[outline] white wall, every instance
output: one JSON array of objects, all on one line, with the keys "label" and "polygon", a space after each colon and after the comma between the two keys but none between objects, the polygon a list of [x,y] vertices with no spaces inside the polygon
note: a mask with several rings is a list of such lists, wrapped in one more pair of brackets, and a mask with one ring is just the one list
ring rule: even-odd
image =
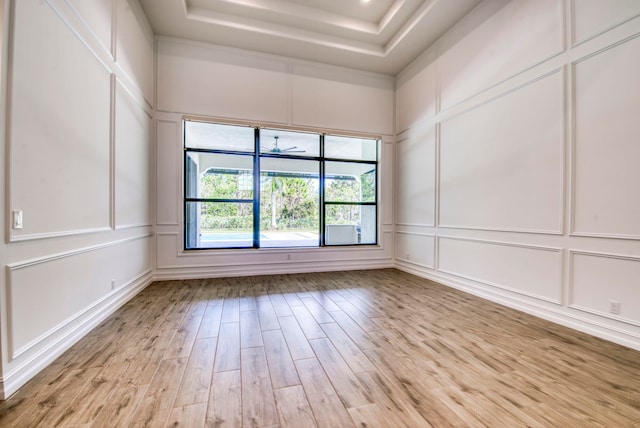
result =
[{"label": "white wall", "polygon": [[[0,246],[0,263],[5,266],[6,275],[0,276],[0,296],[2,367],[2,391],[8,396],[89,330],[150,282],[153,268],[152,211],[152,175],[153,41],[151,30],[136,0],[47,0],[6,1],[3,10],[3,77],[3,118],[8,133],[1,138],[6,148],[8,168],[2,178],[7,184],[6,206],[3,210],[6,240]],[[24,228],[14,230],[10,224],[12,210],[23,211]]]},{"label": "white wall", "polygon": [[[240,275],[386,267],[393,266],[392,170],[393,162],[393,79],[385,76],[182,40],[159,38],[157,46],[157,91],[158,99],[156,117],[157,149],[156,204],[157,226],[157,278],[174,278]],[[249,123],[343,133],[359,133],[382,137],[380,170],[381,198],[379,205],[379,246],[346,248],[211,250],[183,251],[182,182],[183,147],[181,128],[184,115],[197,116],[214,120],[235,120]]]},{"label": "white wall", "polygon": [[[640,350],[640,203],[638,159],[640,154],[640,2],[636,0],[486,0],[402,72],[396,79],[396,267]],[[610,313],[610,301],[621,302],[619,315]]]}]

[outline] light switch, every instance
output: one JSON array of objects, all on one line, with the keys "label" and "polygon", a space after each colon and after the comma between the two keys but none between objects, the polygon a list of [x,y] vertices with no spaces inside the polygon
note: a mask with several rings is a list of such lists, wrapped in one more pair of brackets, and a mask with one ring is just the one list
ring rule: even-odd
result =
[{"label": "light switch", "polygon": [[22,229],[23,227],[23,212],[20,210],[13,210],[13,229]]}]

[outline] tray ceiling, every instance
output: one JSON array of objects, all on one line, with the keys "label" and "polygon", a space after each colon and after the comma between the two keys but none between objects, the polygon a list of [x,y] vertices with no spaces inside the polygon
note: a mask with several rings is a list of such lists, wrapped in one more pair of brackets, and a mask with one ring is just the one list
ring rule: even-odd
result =
[{"label": "tray ceiling", "polygon": [[139,0],[156,34],[194,40],[354,68],[393,75],[397,73],[474,7],[481,0],[371,0],[365,4],[362,0]]}]

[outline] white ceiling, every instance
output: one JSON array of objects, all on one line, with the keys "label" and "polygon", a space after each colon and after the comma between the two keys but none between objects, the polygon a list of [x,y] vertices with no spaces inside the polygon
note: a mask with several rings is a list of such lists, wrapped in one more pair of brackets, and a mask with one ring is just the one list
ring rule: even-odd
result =
[{"label": "white ceiling", "polygon": [[156,34],[189,39],[273,54],[395,75],[482,0],[371,0],[366,4],[358,0],[139,0]]}]

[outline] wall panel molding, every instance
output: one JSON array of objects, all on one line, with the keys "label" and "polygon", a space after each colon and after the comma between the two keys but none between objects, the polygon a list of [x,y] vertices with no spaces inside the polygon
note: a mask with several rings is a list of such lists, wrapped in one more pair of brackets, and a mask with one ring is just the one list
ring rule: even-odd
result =
[{"label": "wall panel molding", "polygon": [[636,143],[640,135],[640,127],[637,121],[637,114],[640,110],[640,95],[627,86],[633,85],[640,70],[640,61],[637,53],[640,46],[640,31],[630,36],[581,57],[571,63],[571,78],[573,83],[571,101],[573,114],[571,126],[572,136],[570,143],[571,156],[570,235],[574,236],[634,240],[640,240],[640,229],[636,213],[640,213],[640,198],[634,187],[629,187],[628,183],[640,180],[635,161],[640,153]]},{"label": "wall panel molding", "polygon": [[[179,226],[180,210],[182,204],[174,203],[172,201],[180,201],[182,191],[177,183],[178,170],[182,176],[182,169],[177,166],[181,164],[181,151],[177,145],[180,138],[179,134],[182,127],[178,121],[165,119],[156,119],[156,158],[155,179],[156,185],[155,210],[156,224],[164,226]],[[162,172],[159,167],[159,165],[163,165]]]},{"label": "wall panel molding", "polygon": [[[568,20],[565,16],[564,0],[532,1],[521,1],[515,2],[487,2],[486,6],[477,7],[439,40],[427,53],[434,49],[440,54],[438,61],[438,78],[437,93],[440,98],[437,111],[440,112],[454,108],[485,92],[504,84],[515,77],[531,70],[564,53],[564,23]],[[517,23],[526,19],[528,31],[521,31]]]},{"label": "wall panel molding", "polygon": [[[383,137],[379,143],[380,147],[379,158],[379,166],[380,170],[378,174],[377,185],[380,190],[377,193],[378,203],[382,200],[381,195],[391,195],[392,197],[388,197],[386,201],[393,201],[393,195],[395,191],[394,185],[396,181],[395,178],[395,170],[396,166],[395,159],[395,144],[391,141],[385,141]],[[381,227],[388,226],[393,226],[395,219],[395,205],[392,203],[381,204],[377,211],[382,218],[378,220]]]},{"label": "wall panel molding", "polygon": [[[563,235],[564,227],[564,211],[566,140],[564,88],[566,87],[564,68],[560,67],[468,108],[448,118],[440,125],[438,167],[438,227],[447,228]],[[537,117],[533,112],[544,111],[544,117]],[[496,115],[503,118],[498,122]]]},{"label": "wall panel molding", "polygon": [[[394,206],[396,225],[415,226],[436,226],[436,202],[438,177],[437,162],[437,128],[433,127],[427,128],[421,127],[417,130],[407,135],[403,139],[396,143],[395,158],[395,190],[394,195],[395,201]],[[421,175],[421,180],[411,179],[417,175]],[[421,218],[424,222],[416,221]]]},{"label": "wall panel molding", "polygon": [[[437,270],[454,276],[470,280],[482,284],[502,289],[514,293],[544,301],[558,305],[562,305],[562,288],[564,272],[564,265],[563,248],[510,242],[439,235],[437,244],[438,262]],[[545,267],[550,268],[554,268],[558,271],[554,281],[551,277],[544,279],[555,282],[553,290],[547,290],[555,293],[556,297],[554,297],[518,288],[499,281],[482,278],[475,274],[467,274],[450,269],[443,268],[443,259],[442,242],[448,240],[459,241],[485,245],[533,250],[555,254],[553,264]],[[499,261],[501,265],[505,263],[504,259]],[[477,252],[475,258],[480,257]]]},{"label": "wall panel molding", "polygon": [[[225,250],[207,250],[189,251],[181,249],[181,232],[157,232],[156,249],[158,256],[156,274],[163,278],[171,272],[183,272],[190,269],[203,274],[219,276],[256,275],[284,273],[307,272],[311,272],[314,267],[323,271],[346,269],[366,269],[387,268],[393,266],[393,230],[386,230],[381,233],[380,245],[351,248],[344,247],[292,248],[276,248]],[[189,278],[198,277],[190,274]],[[167,253],[173,250],[173,254]]]},{"label": "wall panel molding", "polygon": [[[88,2],[81,0],[64,0],[77,17],[87,29],[94,39],[98,41],[105,52],[111,55],[111,42],[113,30],[114,10],[113,4],[116,0],[100,0],[101,3],[108,6],[109,15],[107,24],[103,24],[104,28],[100,28],[100,18],[105,18],[96,16],[96,11],[90,12],[91,8],[86,6]],[[87,15],[83,17],[83,13],[87,13]]]},{"label": "wall panel molding", "polygon": [[[595,315],[599,317],[616,321],[640,327],[640,304],[636,304],[633,299],[634,291],[637,295],[640,290],[640,284],[637,280],[640,276],[640,257],[613,253],[569,249],[569,298],[568,307],[576,310]],[[613,262],[606,274],[607,278],[610,282],[604,290],[594,290],[590,285],[583,291],[589,294],[598,291],[598,296],[585,296],[583,304],[577,303],[578,286],[576,282],[576,258],[581,256],[594,258],[599,261],[592,260],[591,265],[608,260]],[[613,314],[604,309],[610,305],[609,300],[617,301],[624,311],[630,304],[637,314],[634,319],[621,314]],[[598,278],[594,281],[599,283],[604,279],[596,276],[602,275],[606,268],[602,265],[598,265],[599,269],[588,274],[583,274],[582,280],[586,275],[588,279]],[[622,278],[617,277],[620,271],[624,271],[626,267],[631,272],[627,272],[627,284],[616,283]],[[635,269],[631,268],[632,264]]]},{"label": "wall panel molding", "polygon": [[[488,104],[490,104],[498,100],[530,86],[540,81],[557,74],[561,74],[564,69],[564,65],[562,66],[556,67],[541,74],[536,74],[532,77],[522,82],[518,82],[518,84],[506,86],[505,89],[487,98],[475,97],[464,103],[463,107],[455,110],[452,114],[446,116],[446,119],[441,123],[444,123],[459,116],[469,113]],[[471,101],[475,98],[475,102]]]},{"label": "wall panel molding", "polygon": [[92,234],[113,230],[111,226],[105,226],[103,227],[92,228],[73,230],[69,230],[57,232],[39,233],[31,234],[27,234],[16,236],[14,235],[10,237],[9,242],[13,243],[18,242],[34,241],[38,240],[55,238],[77,236]]},{"label": "wall panel molding", "polygon": [[153,161],[152,126],[152,117],[142,98],[136,98],[117,78],[115,83],[112,120],[113,124],[112,136],[113,192],[112,198],[113,204],[112,210],[114,229],[119,230],[125,228],[147,226],[152,224],[152,186],[153,174],[152,165]]},{"label": "wall panel molding", "polygon": [[[436,269],[435,255],[437,254],[437,242],[436,235],[431,233],[416,232],[410,231],[396,231],[396,245],[395,258],[396,262],[400,262],[409,264],[430,269]],[[423,263],[416,260],[415,255],[413,261],[411,258],[411,253],[408,248],[401,252],[399,248],[400,246],[400,240],[398,235],[402,235],[424,237],[432,239],[431,252],[431,263]],[[430,251],[427,246],[424,251]],[[399,255],[399,254],[405,253],[404,257]]]},{"label": "wall panel molding", "polygon": [[[577,35],[576,30],[579,25],[579,21],[577,14],[578,5],[582,0],[570,0],[571,10],[571,46],[575,47],[590,41],[604,35],[612,30],[625,24],[630,21],[634,20],[640,16],[640,6],[636,4],[634,13],[633,8],[634,0],[627,0],[617,1],[617,3],[627,7],[628,15],[619,12],[622,10],[615,5],[613,0],[607,0],[607,2],[601,2],[600,6],[604,8],[599,12],[606,12],[610,15],[602,17],[602,13],[598,14],[601,21],[599,28],[584,32],[583,34]],[[591,2],[597,5],[598,2]],[[610,16],[615,14],[617,16]]]},{"label": "wall panel molding", "polygon": [[85,247],[63,252],[53,254],[41,257],[9,263],[7,267],[9,271],[13,271],[43,263],[47,263],[53,261],[86,253],[138,240],[147,238],[153,236],[153,234],[149,232],[144,234],[113,241]]}]

